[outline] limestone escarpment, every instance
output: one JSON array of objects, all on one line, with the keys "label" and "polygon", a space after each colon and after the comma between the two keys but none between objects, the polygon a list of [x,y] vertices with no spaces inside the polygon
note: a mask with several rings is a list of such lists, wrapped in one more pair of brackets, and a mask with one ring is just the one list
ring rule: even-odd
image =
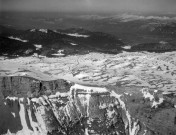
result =
[{"label": "limestone escarpment", "polygon": [[19,134],[32,134],[65,135],[81,135],[94,134],[115,135],[113,134],[122,135],[153,135],[157,134],[162,135],[175,135],[176,131],[176,96],[173,94],[164,94],[158,90],[138,87],[120,87],[110,86],[105,88],[97,87],[84,86],[72,83],[62,80],[58,80],[47,82],[25,77],[1,77],[0,98],[0,134],[6,134],[10,133]]},{"label": "limestone escarpment", "polygon": [[49,95],[54,93],[58,91],[60,92],[65,91],[63,92],[69,91],[70,86],[71,86],[67,81],[63,80],[44,81],[42,81],[34,79],[27,77],[21,77],[15,76],[17,77],[0,77],[0,88],[2,92],[5,97],[9,96],[26,97],[34,97],[42,95]]}]

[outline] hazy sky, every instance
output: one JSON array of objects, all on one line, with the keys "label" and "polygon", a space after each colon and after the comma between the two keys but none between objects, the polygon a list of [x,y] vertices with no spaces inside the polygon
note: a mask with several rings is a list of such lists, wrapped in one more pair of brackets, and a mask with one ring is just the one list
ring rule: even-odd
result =
[{"label": "hazy sky", "polygon": [[176,12],[176,0],[0,0],[0,9],[3,10],[20,10],[25,11],[23,10],[30,11],[76,11],[74,12],[81,11],[90,11],[88,12],[95,11],[122,11],[129,11],[127,10],[141,11],[150,12],[148,11],[161,12]]}]

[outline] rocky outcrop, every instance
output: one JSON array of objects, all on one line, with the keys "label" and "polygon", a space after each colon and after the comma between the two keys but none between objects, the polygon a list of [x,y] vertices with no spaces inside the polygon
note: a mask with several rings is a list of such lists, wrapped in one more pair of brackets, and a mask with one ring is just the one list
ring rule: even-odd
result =
[{"label": "rocky outcrop", "polygon": [[20,97],[27,97],[31,98],[34,97],[38,97],[42,95],[50,95],[59,91],[60,92],[64,92],[69,91],[71,84],[70,85],[67,81],[63,80],[44,81],[40,81],[32,78],[26,77],[21,77],[15,76],[17,77],[0,77],[0,87],[1,91],[5,97],[9,96]]},{"label": "rocky outcrop", "polygon": [[137,87],[114,87],[116,86],[99,87],[85,86],[68,82],[64,80],[56,80],[48,82],[46,81],[40,81],[32,78],[22,77],[0,77],[0,134],[23,134],[28,135],[28,134],[51,135],[86,135],[90,134],[95,135],[144,135],[175,135],[176,131],[176,96],[173,94],[163,94],[161,91],[147,88]]}]

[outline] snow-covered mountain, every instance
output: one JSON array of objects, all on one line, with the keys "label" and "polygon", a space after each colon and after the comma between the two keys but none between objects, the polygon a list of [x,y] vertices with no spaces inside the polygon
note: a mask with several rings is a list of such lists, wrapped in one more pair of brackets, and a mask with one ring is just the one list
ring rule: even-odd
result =
[{"label": "snow-covered mountain", "polygon": [[[62,18],[39,17],[31,18],[29,13],[29,16],[21,18],[21,22],[27,22],[21,25],[22,29],[18,29],[20,24],[16,24],[15,17],[12,26],[0,26],[0,134],[5,135],[108,135],[175,135],[176,131],[176,44],[175,36],[176,31],[175,17],[171,16],[149,15],[134,15],[126,14],[109,16],[93,15],[88,15],[62,16]],[[12,23],[9,17],[5,17],[1,23],[5,22]],[[20,17],[16,17],[18,21]]]},{"label": "snow-covered mountain", "polygon": [[176,52],[161,53],[137,52],[124,52],[116,55],[99,53],[92,53],[84,55],[79,55],[56,58],[21,57],[14,59],[9,59],[5,57],[1,57],[0,62],[0,119],[0,134],[15,134],[19,135],[23,134],[28,135],[34,134],[41,135],[55,134],[64,135],[106,134],[137,135],[153,135],[157,134],[166,135],[174,135],[176,131],[175,123],[176,123],[176,74]]}]

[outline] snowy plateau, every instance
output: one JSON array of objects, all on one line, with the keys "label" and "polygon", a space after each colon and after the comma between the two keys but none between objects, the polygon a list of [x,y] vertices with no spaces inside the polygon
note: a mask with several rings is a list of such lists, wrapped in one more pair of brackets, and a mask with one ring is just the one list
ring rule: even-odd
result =
[{"label": "snowy plateau", "polygon": [[[157,53],[141,52],[124,52],[117,54],[90,53],[85,55],[78,55],[55,58],[42,57],[42,58],[33,56],[27,57],[20,57],[13,59],[9,59],[4,56],[0,58],[0,111],[0,126],[0,133],[9,135],[13,134],[20,135],[66,135],[124,135],[175,135],[176,131],[176,52]],[[39,48],[42,46],[35,46]]]}]

